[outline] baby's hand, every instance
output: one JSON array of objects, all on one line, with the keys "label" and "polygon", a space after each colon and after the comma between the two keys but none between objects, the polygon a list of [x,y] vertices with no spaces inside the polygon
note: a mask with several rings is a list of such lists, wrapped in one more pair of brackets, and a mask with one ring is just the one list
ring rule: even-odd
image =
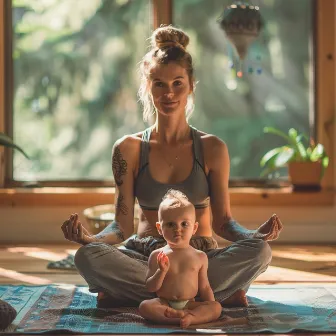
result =
[{"label": "baby's hand", "polygon": [[160,270],[164,272],[167,272],[170,266],[169,259],[167,255],[162,251],[158,254],[157,258],[157,262]]}]

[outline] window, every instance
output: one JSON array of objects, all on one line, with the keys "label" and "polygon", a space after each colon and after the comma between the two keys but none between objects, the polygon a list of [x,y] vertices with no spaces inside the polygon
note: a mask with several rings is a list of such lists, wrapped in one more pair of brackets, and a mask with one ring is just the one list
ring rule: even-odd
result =
[{"label": "window", "polygon": [[19,181],[42,180],[112,180],[111,161],[111,151],[113,143],[125,134],[136,132],[144,128],[141,107],[137,102],[137,93],[139,82],[137,71],[137,64],[146,51],[146,39],[152,30],[151,15],[151,5],[149,0],[92,0],[79,3],[75,0],[13,0],[12,4],[13,48],[13,138],[32,158],[31,162],[18,152],[14,152],[13,179]]},{"label": "window", "polygon": [[[231,49],[216,21],[226,5],[232,4],[230,0],[93,0],[79,4],[74,0],[13,0],[4,3],[0,33],[5,29],[6,68],[0,57],[0,97],[6,98],[6,108],[0,98],[0,130],[5,130],[33,157],[31,162],[15,151],[12,158],[6,155],[8,185],[20,185],[25,181],[35,180],[42,181],[41,185],[70,185],[73,180],[82,185],[91,180],[92,185],[112,185],[111,163],[111,149],[115,140],[125,134],[138,131],[146,127],[142,120],[142,112],[136,96],[139,84],[137,65],[146,51],[151,30],[162,23],[172,23],[186,30],[191,36],[190,51],[193,57],[198,81],[196,92],[196,109],[190,123],[198,128],[215,134],[228,143],[231,159],[231,180],[258,180],[261,170],[259,166],[260,158],[269,148],[281,144],[281,140],[271,136],[263,136],[263,126],[275,126],[287,130],[290,126],[315,135],[329,150],[331,165],[325,180],[327,186],[333,186],[334,148],[334,102],[335,92],[333,55],[334,49],[334,29],[335,5],[332,0],[254,0],[261,9],[266,24],[260,37],[251,47],[245,65],[247,70],[261,68],[261,74],[247,73],[241,78],[234,77],[229,67]],[[284,168],[275,178],[285,179],[287,174]]]},{"label": "window", "polygon": [[[213,0],[203,0],[185,1],[173,0],[173,22],[187,32],[191,37],[190,50],[194,58],[196,75],[198,82],[196,92],[196,109],[191,121],[196,127],[218,136],[228,144],[231,160],[231,179],[258,179],[261,173],[260,160],[267,151],[283,144],[283,140],[273,136],[263,134],[263,127],[270,126],[279,128],[287,132],[292,127],[309,134],[310,130],[310,119],[314,114],[314,105],[309,103],[314,101],[313,84],[314,80],[313,71],[312,39],[313,31],[313,0],[256,0],[252,2],[260,8],[265,24],[258,39],[252,44],[242,65],[243,74],[241,78],[236,75],[240,67],[238,62],[233,70],[230,63],[236,59],[235,52],[217,21],[226,6],[230,5],[233,1]],[[287,168],[273,174],[273,177],[287,177]]]}]

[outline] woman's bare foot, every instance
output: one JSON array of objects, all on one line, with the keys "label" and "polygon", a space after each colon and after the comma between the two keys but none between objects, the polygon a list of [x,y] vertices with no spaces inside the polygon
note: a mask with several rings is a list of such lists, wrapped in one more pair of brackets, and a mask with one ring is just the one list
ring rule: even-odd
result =
[{"label": "woman's bare foot", "polygon": [[185,313],[185,315],[181,318],[180,323],[180,327],[183,329],[185,329],[189,327],[192,321],[193,317],[194,316],[189,313]]},{"label": "woman's bare foot", "polygon": [[221,305],[225,307],[248,307],[248,301],[244,290],[240,289],[241,290],[236,291],[233,295],[221,302]]},{"label": "woman's bare foot", "polygon": [[185,311],[181,310],[177,310],[170,307],[166,307],[168,308],[166,309],[164,315],[169,318],[181,318],[185,316]]}]

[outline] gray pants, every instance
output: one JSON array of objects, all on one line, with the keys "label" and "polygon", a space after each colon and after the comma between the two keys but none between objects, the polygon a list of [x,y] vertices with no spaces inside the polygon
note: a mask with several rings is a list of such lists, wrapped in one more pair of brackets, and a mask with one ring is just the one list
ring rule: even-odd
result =
[{"label": "gray pants", "polygon": [[[134,250],[124,248],[122,249],[103,243],[93,243],[80,247],[75,256],[75,263],[77,268],[82,276],[88,284],[90,292],[98,292],[102,291],[109,295],[122,306],[137,306],[144,300],[156,297],[155,293],[148,292],[145,287],[145,280],[148,267],[147,262],[149,257]],[[271,249],[268,243],[262,240],[256,239],[244,239],[236,242],[226,248],[218,249],[212,249],[205,251],[209,259],[208,274],[209,282],[214,292],[216,300],[220,302],[229,297],[241,288],[247,291],[250,285],[260,274],[266,270],[272,259]]]}]

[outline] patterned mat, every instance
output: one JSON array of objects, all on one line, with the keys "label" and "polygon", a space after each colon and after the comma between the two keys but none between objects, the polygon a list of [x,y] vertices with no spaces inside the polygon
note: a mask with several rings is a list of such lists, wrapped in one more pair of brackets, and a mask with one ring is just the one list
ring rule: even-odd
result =
[{"label": "patterned mat", "polygon": [[[173,326],[153,325],[147,323],[143,318],[139,316],[136,308],[96,309],[96,295],[89,292],[86,286],[59,285],[37,286],[0,286],[0,298],[11,304],[17,310],[18,315],[6,332],[21,333],[40,333],[53,331],[59,333],[113,333],[162,334],[176,332],[191,332]],[[336,285],[301,287],[296,287],[292,285],[276,285],[272,286],[252,286],[247,294],[250,304],[249,308],[238,308],[224,309],[221,317],[218,321],[204,325],[192,326],[193,332],[204,333],[258,333],[267,331],[282,334],[295,331],[318,332],[336,332]]]}]

